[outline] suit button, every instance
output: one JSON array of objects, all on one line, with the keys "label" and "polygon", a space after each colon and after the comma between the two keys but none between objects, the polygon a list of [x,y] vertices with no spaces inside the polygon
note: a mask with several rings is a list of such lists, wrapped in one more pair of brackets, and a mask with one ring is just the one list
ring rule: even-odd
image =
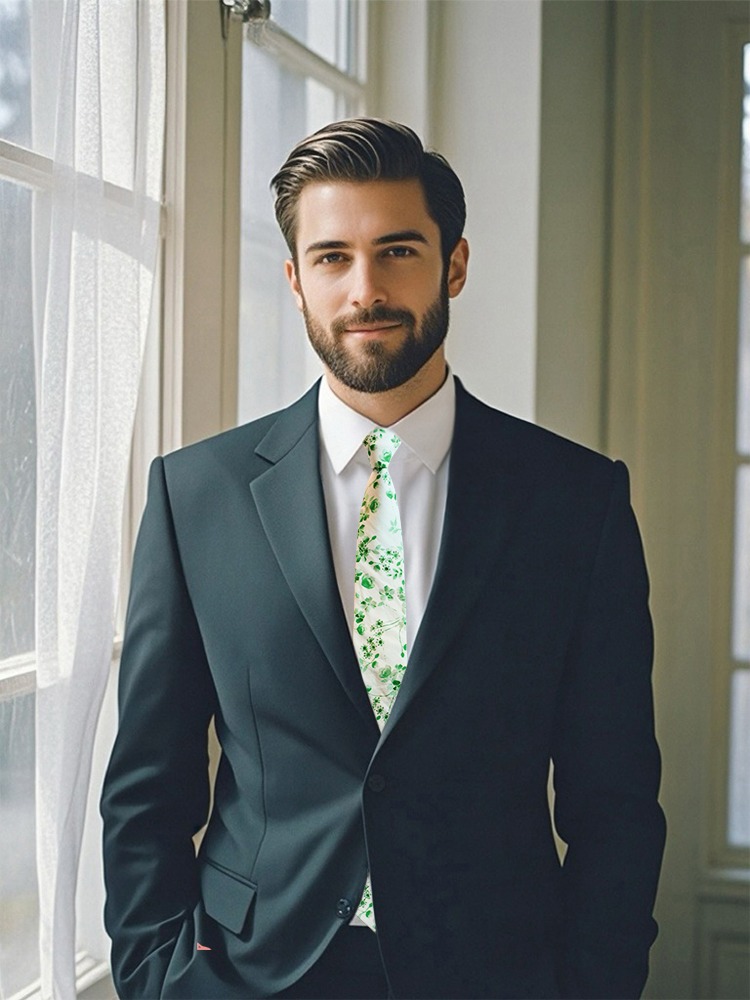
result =
[{"label": "suit button", "polygon": [[383,775],[377,774],[371,774],[367,783],[370,790],[377,793],[383,791],[386,786],[386,781]]},{"label": "suit button", "polygon": [[342,898],[337,901],[336,913],[339,918],[343,920],[352,916],[353,910],[352,902],[346,898]]}]

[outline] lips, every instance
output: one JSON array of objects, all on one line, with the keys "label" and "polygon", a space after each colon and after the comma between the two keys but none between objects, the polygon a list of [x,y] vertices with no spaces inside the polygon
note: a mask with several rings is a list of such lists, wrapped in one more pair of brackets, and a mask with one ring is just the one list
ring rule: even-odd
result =
[{"label": "lips", "polygon": [[364,335],[385,332],[399,328],[402,324],[398,322],[385,323],[387,324],[382,323],[370,325],[359,325],[355,327],[347,327],[344,333],[351,334],[360,334]]},{"label": "lips", "polygon": [[410,311],[379,306],[368,310],[359,310],[340,317],[332,322],[330,328],[332,334],[336,337],[348,336],[366,339],[386,335],[402,329],[407,332],[415,330],[416,319]]}]

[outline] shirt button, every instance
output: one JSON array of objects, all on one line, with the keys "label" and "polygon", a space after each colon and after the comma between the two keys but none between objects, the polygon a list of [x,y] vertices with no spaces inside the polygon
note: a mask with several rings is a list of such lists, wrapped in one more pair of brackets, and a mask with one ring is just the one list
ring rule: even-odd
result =
[{"label": "shirt button", "polygon": [[346,898],[342,898],[337,901],[336,913],[339,918],[343,920],[351,917],[353,910],[352,902]]},{"label": "shirt button", "polygon": [[371,791],[378,793],[384,790],[386,786],[386,781],[383,775],[379,774],[372,774],[368,779],[367,784]]}]

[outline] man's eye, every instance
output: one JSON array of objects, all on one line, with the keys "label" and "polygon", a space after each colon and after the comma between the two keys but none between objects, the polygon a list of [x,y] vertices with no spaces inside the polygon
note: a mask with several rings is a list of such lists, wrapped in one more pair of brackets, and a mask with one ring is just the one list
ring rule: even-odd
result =
[{"label": "man's eye", "polygon": [[404,246],[394,246],[387,249],[386,256],[389,256],[403,258],[413,256],[415,252],[412,247]]},{"label": "man's eye", "polygon": [[329,252],[319,258],[318,262],[324,264],[334,264],[341,263],[344,259],[343,253],[335,252]]}]

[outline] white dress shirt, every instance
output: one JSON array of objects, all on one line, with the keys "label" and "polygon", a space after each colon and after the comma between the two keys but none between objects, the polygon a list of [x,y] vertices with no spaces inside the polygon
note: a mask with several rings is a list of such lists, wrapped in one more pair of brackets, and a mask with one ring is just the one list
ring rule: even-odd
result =
[{"label": "white dress shirt", "polygon": [[[455,384],[450,372],[438,392],[389,428],[401,438],[402,443],[390,463],[389,471],[396,490],[403,536],[406,592],[407,643],[411,652],[423,616],[434,578],[442,532],[447,492],[449,457],[455,418]],[[347,622],[353,632],[355,552],[359,512],[371,469],[362,441],[377,425],[342,402],[323,378],[319,392],[320,466],[335,573]]]}]

